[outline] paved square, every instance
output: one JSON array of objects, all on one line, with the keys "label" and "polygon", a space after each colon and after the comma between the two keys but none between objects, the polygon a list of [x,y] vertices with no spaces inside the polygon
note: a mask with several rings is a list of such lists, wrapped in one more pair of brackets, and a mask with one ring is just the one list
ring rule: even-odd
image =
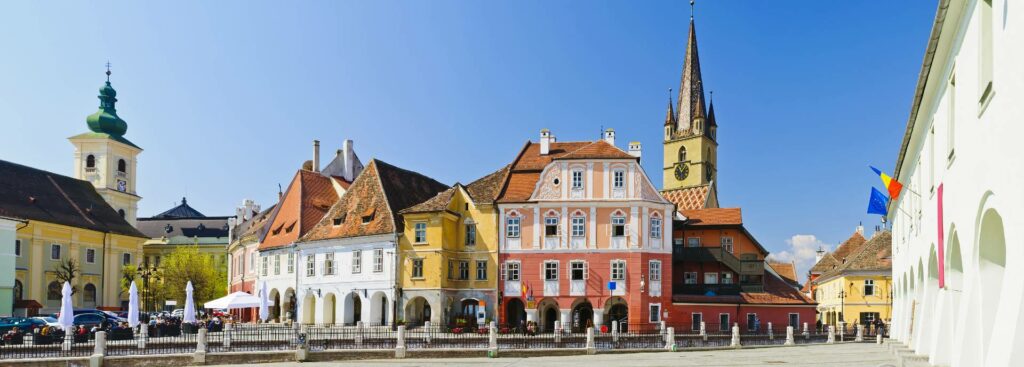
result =
[{"label": "paved square", "polygon": [[[449,367],[462,366],[472,367],[491,366],[551,366],[568,367],[579,366],[584,367],[607,366],[763,366],[768,365],[813,367],[818,366],[896,366],[896,360],[883,345],[865,343],[850,344],[822,345],[711,351],[700,351],[669,353],[664,352],[650,353],[606,354],[583,356],[544,357],[524,358],[477,358],[441,359],[369,360],[301,363],[303,367],[324,366],[439,366]],[[300,363],[275,363],[266,366],[299,366]],[[235,367],[251,367],[254,365],[238,365]]]}]

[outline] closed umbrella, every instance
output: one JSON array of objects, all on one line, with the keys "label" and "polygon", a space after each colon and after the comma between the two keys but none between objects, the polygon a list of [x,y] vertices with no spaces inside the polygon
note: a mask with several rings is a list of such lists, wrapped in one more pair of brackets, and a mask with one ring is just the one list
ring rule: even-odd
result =
[{"label": "closed umbrella", "polygon": [[188,281],[186,288],[186,301],[185,305],[183,318],[183,322],[190,323],[196,323],[196,313],[194,304],[193,299],[193,291],[194,289],[191,281]]},{"label": "closed umbrella", "polygon": [[139,323],[139,307],[138,290],[136,285],[134,281],[132,281],[130,286],[129,293],[128,318],[128,322],[130,327],[135,328]]},{"label": "closed umbrella", "polygon": [[62,292],[62,299],[58,323],[63,329],[67,331],[71,330],[74,325],[74,318],[72,300],[72,289],[69,282],[64,282]]},{"label": "closed umbrella", "polygon": [[259,304],[259,316],[262,321],[265,322],[269,319],[269,311],[268,307],[269,303],[267,287],[266,281],[263,281],[260,291]]}]

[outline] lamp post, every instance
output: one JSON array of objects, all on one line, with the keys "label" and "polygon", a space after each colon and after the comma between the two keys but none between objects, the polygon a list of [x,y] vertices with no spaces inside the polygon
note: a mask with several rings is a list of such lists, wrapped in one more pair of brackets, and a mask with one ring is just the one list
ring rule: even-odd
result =
[{"label": "lamp post", "polygon": [[159,281],[159,269],[155,267],[149,267],[144,264],[140,264],[139,269],[139,276],[143,281],[143,307],[140,308],[155,311],[153,304],[155,300],[150,284],[150,280]]},{"label": "lamp post", "polygon": [[839,312],[839,322],[845,322],[845,305],[844,301],[846,296],[846,294],[845,290],[840,290],[839,294],[838,295],[841,301],[841,306]]}]

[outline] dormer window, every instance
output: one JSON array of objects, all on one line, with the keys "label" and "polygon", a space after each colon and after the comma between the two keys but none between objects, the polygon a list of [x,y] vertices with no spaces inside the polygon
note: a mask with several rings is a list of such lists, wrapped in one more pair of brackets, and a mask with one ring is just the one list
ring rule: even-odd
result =
[{"label": "dormer window", "polygon": [[625,180],[624,182],[625,171],[621,170],[616,170],[614,171],[613,172],[613,188],[618,189],[623,189]]},{"label": "dormer window", "polygon": [[576,190],[583,189],[584,185],[583,175],[583,171],[579,170],[573,170],[571,173],[571,179],[572,189]]},{"label": "dormer window", "polygon": [[367,224],[373,221],[373,220],[375,216],[375,209],[372,209],[372,208],[362,214],[361,218],[362,224]]}]

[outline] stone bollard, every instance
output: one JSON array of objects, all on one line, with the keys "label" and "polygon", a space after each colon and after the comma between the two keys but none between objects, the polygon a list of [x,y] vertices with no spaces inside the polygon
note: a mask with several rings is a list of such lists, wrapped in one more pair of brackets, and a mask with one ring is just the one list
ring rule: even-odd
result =
[{"label": "stone bollard", "polygon": [[398,326],[395,353],[395,358],[405,358],[406,356],[405,326],[403,325]]},{"label": "stone bollard", "polygon": [[611,329],[613,343],[618,341],[618,337],[619,323],[616,321],[612,321],[611,326],[612,324],[612,331]]},{"label": "stone bollard", "polygon": [[196,364],[205,364],[206,359],[207,347],[207,332],[208,332],[206,328],[199,328],[197,336],[197,348],[194,354],[193,362]]},{"label": "stone bollard", "polygon": [[829,344],[834,344],[835,342],[835,328],[833,325],[829,325],[828,328],[828,334],[826,343]]},{"label": "stone bollard", "polygon": [[730,346],[737,349],[741,347],[740,340],[740,333],[738,323],[732,327],[732,335],[731,342]]},{"label": "stone bollard", "polygon": [[675,331],[674,327],[668,327],[666,331],[666,347],[665,345],[666,350],[673,351],[677,350],[675,343]]},{"label": "stone bollard", "polygon": [[426,334],[425,339],[426,344],[430,344],[432,340],[432,335],[431,322],[427,320],[424,324],[423,330]]},{"label": "stone bollard", "polygon": [[855,338],[855,342],[863,342],[864,340],[863,336],[864,326],[862,325],[857,325],[856,335]]},{"label": "stone bollard", "polygon": [[840,341],[844,341],[844,337],[846,328],[846,326],[845,322],[840,322],[839,325],[839,339]]},{"label": "stone bollard", "polygon": [[794,337],[794,330],[793,326],[787,326],[786,339],[784,345],[793,345],[795,344]]},{"label": "stone bollard", "polygon": [[222,332],[223,336],[222,340],[224,348],[229,350],[231,346],[232,338],[232,323],[225,323],[224,327]]},{"label": "stone bollard", "polygon": [[356,331],[355,338],[354,342],[357,349],[362,347],[363,341],[363,332],[364,326],[362,321],[358,321],[356,324]]},{"label": "stone bollard", "polygon": [[144,324],[140,324],[139,337],[137,343],[138,349],[145,349],[148,341],[148,323]]},{"label": "stone bollard", "polygon": [[106,331],[97,331],[94,336],[94,350],[93,354],[89,357],[89,363],[90,367],[102,367],[104,357],[106,353]]},{"label": "stone bollard", "polygon": [[665,335],[667,330],[665,321],[660,321],[659,324],[659,330],[662,335]]},{"label": "stone bollard", "polygon": [[556,344],[560,344],[562,339],[562,325],[560,321],[554,321],[554,328],[553,333],[554,337],[554,341]]},{"label": "stone bollard", "polygon": [[[586,352],[588,355],[592,355],[596,354],[596,348],[594,338],[594,327],[588,327],[586,333]],[[614,326],[614,321],[613,324]]]},{"label": "stone bollard", "polygon": [[881,345],[883,342],[882,335],[883,334],[880,333],[876,334],[876,344],[877,344]]},{"label": "stone bollard", "polygon": [[497,326],[495,321],[491,321],[489,325],[489,346],[488,355],[491,359],[497,357],[498,352],[497,333]]},{"label": "stone bollard", "polygon": [[64,330],[64,340],[62,344],[62,350],[65,351],[70,351],[73,341],[73,337],[74,331],[72,330]]},{"label": "stone bollard", "polygon": [[768,322],[767,324],[769,340],[774,340],[773,326],[772,322]]},{"label": "stone bollard", "polygon": [[803,324],[803,334],[805,338],[805,339],[809,339],[809,333],[808,324],[809,323],[805,322]]},{"label": "stone bollard", "polygon": [[706,337],[706,323],[703,321],[701,321],[699,325],[699,335],[705,337]]},{"label": "stone bollard", "polygon": [[298,343],[295,353],[295,360],[301,362],[308,360],[309,356],[309,337],[308,330],[307,326],[304,324],[299,327],[298,335],[297,333]]}]

